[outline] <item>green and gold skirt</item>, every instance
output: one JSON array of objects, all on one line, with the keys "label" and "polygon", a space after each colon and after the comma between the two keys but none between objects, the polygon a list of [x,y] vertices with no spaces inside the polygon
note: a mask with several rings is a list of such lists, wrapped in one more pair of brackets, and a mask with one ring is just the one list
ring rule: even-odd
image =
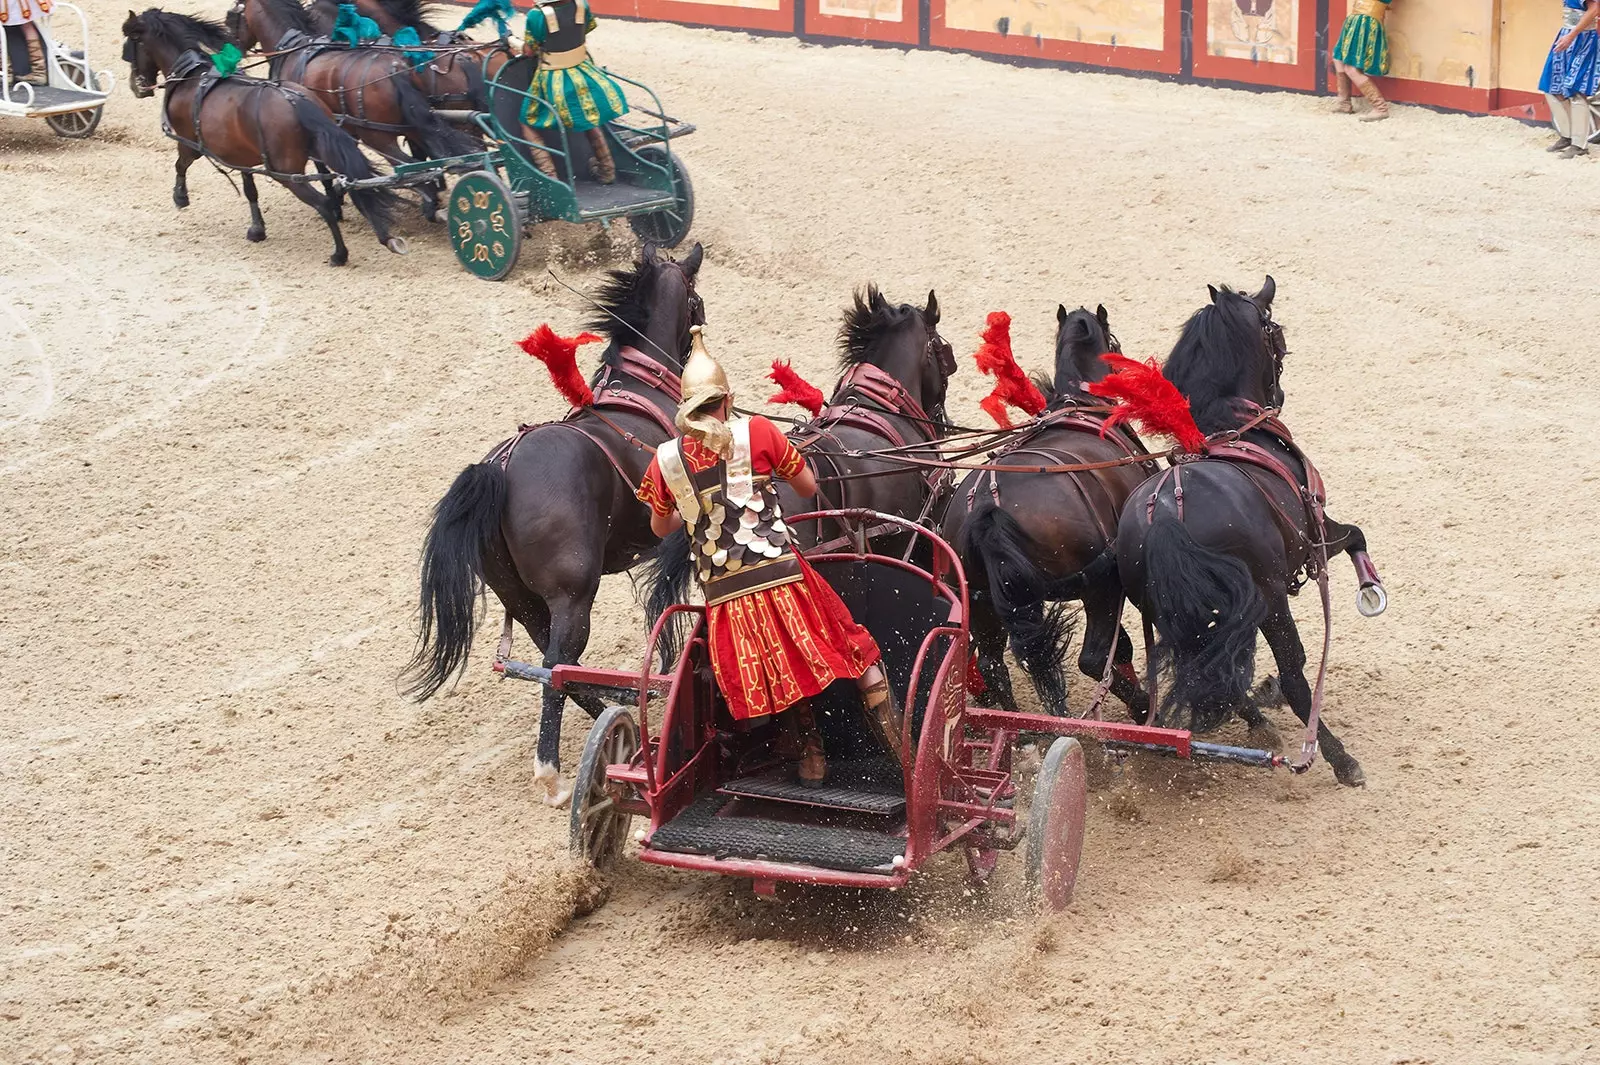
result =
[{"label": "green and gold skirt", "polygon": [[[1388,41],[1381,15],[1385,10],[1376,0],[1360,3],[1353,4],[1354,11],[1345,20],[1332,56],[1336,61],[1372,76],[1387,75],[1390,66]],[[1378,18],[1362,9],[1379,12]]]},{"label": "green and gold skirt", "polygon": [[538,99],[530,99],[524,110],[524,122],[537,129],[550,129],[560,126],[577,131],[593,129],[610,122],[629,111],[622,88],[587,58],[576,65],[557,69],[541,66],[533,80],[532,91]]}]

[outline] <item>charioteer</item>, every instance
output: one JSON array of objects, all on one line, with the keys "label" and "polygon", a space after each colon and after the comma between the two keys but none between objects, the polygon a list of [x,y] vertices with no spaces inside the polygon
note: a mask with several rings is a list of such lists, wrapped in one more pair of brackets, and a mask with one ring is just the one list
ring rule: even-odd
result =
[{"label": "charioteer", "polygon": [[698,325],[692,329],[692,352],[682,375],[683,399],[674,421],[683,435],[658,447],[637,494],[650,507],[652,532],[663,538],[687,524],[695,573],[705,595],[709,647],[714,676],[733,718],[742,722],[788,712],[779,722],[784,755],[797,761],[800,782],[819,787],[827,774],[822,738],[808,701],[838,679],[853,679],[862,694],[867,718],[881,742],[899,759],[903,724],[872,636],[854,620],[838,595],[792,546],[773,481],[784,480],[802,498],[816,495],[817,481],[800,451],[767,418],[731,416],[733,396],[726,373],[706,350]]},{"label": "charioteer", "polygon": [[522,118],[534,147],[529,150],[536,165],[548,178],[558,176],[552,155],[536,146],[551,143],[543,132],[560,127],[586,133],[593,158],[592,176],[601,184],[611,184],[616,178],[615,162],[604,134],[604,126],[628,112],[628,105],[620,86],[591,60],[585,41],[597,24],[586,0],[539,0],[526,15],[523,54],[539,60]]}]

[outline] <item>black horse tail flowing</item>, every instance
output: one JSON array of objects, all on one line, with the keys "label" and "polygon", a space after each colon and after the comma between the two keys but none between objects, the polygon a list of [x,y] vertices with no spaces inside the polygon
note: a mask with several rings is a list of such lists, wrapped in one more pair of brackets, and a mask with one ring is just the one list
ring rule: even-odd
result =
[{"label": "black horse tail flowing", "polygon": [[406,138],[427,158],[438,159],[483,152],[483,145],[465,132],[449,124],[430,108],[427,98],[412,81],[395,77],[393,85],[400,106],[402,123],[407,127]]},{"label": "black horse tail flowing", "polygon": [[[633,571],[636,591],[652,627],[668,608],[687,601],[693,572],[690,556],[690,545],[687,530],[682,526],[664,539],[653,554]],[[678,619],[664,628],[658,646],[662,669],[669,672],[681,653],[685,636],[683,623]]]},{"label": "black horse tail flowing", "polygon": [[434,519],[424,546],[421,570],[420,623],[416,650],[402,677],[405,693],[420,702],[432,696],[456,674],[464,671],[469,658],[474,634],[483,614],[483,557],[493,537],[499,535],[507,494],[506,475],[497,462],[482,462],[466,467],[434,509]]},{"label": "black horse tail flowing", "polygon": [[[354,138],[340,127],[320,104],[304,93],[296,91],[289,94],[294,114],[311,137],[310,156],[332,172],[354,180],[368,179],[376,176],[376,172]],[[357,209],[379,233],[385,233],[400,200],[393,190],[368,188],[352,190],[349,197]]]},{"label": "black horse tail flowing", "polygon": [[972,572],[981,567],[987,577],[987,593],[995,613],[1010,636],[1012,650],[1034,684],[1046,712],[1059,715],[1066,714],[1067,686],[1066,650],[1073,634],[1073,617],[1065,602],[1049,601],[1062,598],[1061,591],[1069,591],[1073,578],[1053,579],[1034,563],[1027,553],[1028,537],[1019,523],[1007,512],[993,504],[979,509],[969,518],[966,534],[965,564]]},{"label": "black horse tail flowing", "polygon": [[1223,720],[1243,704],[1253,678],[1256,632],[1268,609],[1247,566],[1238,559],[1209,550],[1195,541],[1183,523],[1170,515],[1160,515],[1146,533],[1143,558],[1146,577],[1145,601],[1157,632],[1157,662],[1171,663],[1174,681],[1163,699],[1163,712],[1179,706],[1189,706],[1196,719]]}]

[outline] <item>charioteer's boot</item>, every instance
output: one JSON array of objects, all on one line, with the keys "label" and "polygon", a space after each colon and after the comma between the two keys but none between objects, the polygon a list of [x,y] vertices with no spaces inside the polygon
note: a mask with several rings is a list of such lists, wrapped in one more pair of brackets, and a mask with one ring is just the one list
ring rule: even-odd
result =
[{"label": "charioteer's boot", "polygon": [[1347,74],[1340,72],[1337,76],[1338,101],[1334,109],[1334,113],[1351,114],[1355,111],[1352,101],[1352,82]]},{"label": "charioteer's boot", "polygon": [[793,707],[794,720],[800,741],[800,753],[798,761],[797,775],[801,783],[809,787],[819,787],[824,783],[827,773],[827,768],[821,735],[808,699]]},{"label": "charioteer's boot", "polygon": [[1361,88],[1361,93],[1371,106],[1370,112],[1362,116],[1360,121],[1367,122],[1380,121],[1388,118],[1390,113],[1389,104],[1381,94],[1373,82],[1369,80]]},{"label": "charioteer's boot", "polygon": [[877,737],[893,756],[897,764],[903,765],[901,749],[904,722],[902,714],[896,703],[887,678],[881,667],[875,665],[863,675],[860,688],[867,718]]},{"label": "charioteer's boot", "polygon": [[41,39],[37,36],[26,36],[26,43],[30,70],[28,74],[20,78],[20,81],[37,85],[44,85],[48,83],[47,63]]},{"label": "charioteer's boot", "polygon": [[614,158],[602,130],[597,128],[587,131],[588,138],[593,156],[592,173],[596,181],[602,184],[612,184],[617,176]]}]

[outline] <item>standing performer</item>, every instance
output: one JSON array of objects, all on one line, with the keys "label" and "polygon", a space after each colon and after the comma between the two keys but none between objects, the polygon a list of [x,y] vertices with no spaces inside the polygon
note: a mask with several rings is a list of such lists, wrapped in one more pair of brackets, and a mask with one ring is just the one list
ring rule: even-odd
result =
[{"label": "standing performer", "polygon": [[[585,38],[597,25],[586,0],[539,0],[526,16],[523,55],[535,57],[540,61],[530,89],[536,98],[528,101],[522,116],[533,144],[550,143],[540,132],[562,126],[570,130],[587,132],[594,160],[593,177],[604,185],[615,181],[615,161],[600,128],[629,111],[622,89],[590,60]],[[549,177],[558,176],[553,157],[535,147],[530,151],[538,168]]]},{"label": "standing performer", "polygon": [[1384,22],[1392,0],[1353,0],[1332,55],[1332,64],[1337,74],[1339,100],[1335,110],[1339,113],[1353,113],[1352,84],[1372,106],[1370,112],[1362,117],[1362,121],[1380,121],[1390,116],[1388,103],[1371,80],[1370,76],[1383,76],[1389,72],[1389,48]]},{"label": "standing performer", "polygon": [[802,498],[815,495],[818,483],[799,450],[764,417],[730,418],[732,394],[725,372],[707,352],[698,327],[693,327],[692,353],[682,375],[682,401],[675,419],[682,436],[658,447],[637,494],[652,510],[652,531],[664,538],[687,522],[696,574],[705,594],[710,653],[714,676],[733,717],[741,721],[795,709],[782,723],[798,761],[801,783],[822,785],[827,769],[821,737],[808,701],[839,678],[854,678],[877,737],[899,758],[902,724],[872,636],[854,621],[837,594],[791,545],[772,479],[784,479]]},{"label": "standing performer", "polygon": [[46,85],[48,80],[47,61],[41,35],[35,24],[35,18],[50,13],[52,6],[51,0],[0,0],[0,24],[11,30],[19,29],[25,41],[29,72],[25,75],[17,76],[14,62],[9,65],[13,82],[20,81],[35,85]]},{"label": "standing performer", "polygon": [[1600,35],[1595,28],[1600,6],[1595,0],[1564,0],[1563,24],[1548,55],[1538,87],[1546,96],[1558,138],[1547,150],[1562,153],[1565,158],[1585,157],[1593,123],[1590,102],[1600,84]]}]

